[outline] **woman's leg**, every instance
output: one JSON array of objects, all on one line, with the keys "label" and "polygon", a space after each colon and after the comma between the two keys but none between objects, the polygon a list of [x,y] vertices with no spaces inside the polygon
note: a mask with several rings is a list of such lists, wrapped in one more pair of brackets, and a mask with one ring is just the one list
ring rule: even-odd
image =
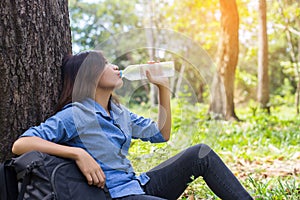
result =
[{"label": "woman's leg", "polygon": [[171,200],[176,199],[183,193],[189,183],[195,178],[202,176],[208,185],[217,196],[224,200],[231,200],[238,199],[243,200],[252,199],[248,193],[239,182],[236,178],[219,157],[210,147],[204,144],[200,144],[189,148],[175,156],[164,162],[148,172],[146,173],[150,178],[150,180],[144,187],[146,194],[157,196]]}]

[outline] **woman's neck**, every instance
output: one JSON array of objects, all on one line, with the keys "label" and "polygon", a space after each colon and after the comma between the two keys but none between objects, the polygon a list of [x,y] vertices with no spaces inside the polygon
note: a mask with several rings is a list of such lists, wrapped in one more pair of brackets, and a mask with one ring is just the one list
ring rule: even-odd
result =
[{"label": "woman's neck", "polygon": [[95,101],[103,107],[108,113],[109,115],[108,104],[109,106],[109,101],[111,96],[111,92],[110,91],[106,91],[99,89],[97,89],[95,96]]}]

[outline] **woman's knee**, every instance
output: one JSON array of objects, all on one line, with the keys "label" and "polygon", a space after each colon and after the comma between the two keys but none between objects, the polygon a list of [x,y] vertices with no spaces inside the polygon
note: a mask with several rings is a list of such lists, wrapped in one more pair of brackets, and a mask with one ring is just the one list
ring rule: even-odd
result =
[{"label": "woman's knee", "polygon": [[198,144],[194,146],[191,147],[189,147],[193,149],[193,153],[195,153],[196,154],[199,159],[200,157],[200,159],[205,157],[212,151],[214,151],[206,144],[201,143],[199,144]]}]

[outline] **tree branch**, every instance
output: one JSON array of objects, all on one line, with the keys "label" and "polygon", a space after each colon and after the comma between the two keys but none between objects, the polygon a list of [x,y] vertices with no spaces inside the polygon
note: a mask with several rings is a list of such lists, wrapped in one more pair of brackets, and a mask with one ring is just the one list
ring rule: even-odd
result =
[{"label": "tree branch", "polygon": [[274,26],[281,29],[286,30],[292,33],[298,35],[296,36],[300,36],[300,31],[295,29],[294,28],[289,26],[285,26],[281,24],[274,24]]}]

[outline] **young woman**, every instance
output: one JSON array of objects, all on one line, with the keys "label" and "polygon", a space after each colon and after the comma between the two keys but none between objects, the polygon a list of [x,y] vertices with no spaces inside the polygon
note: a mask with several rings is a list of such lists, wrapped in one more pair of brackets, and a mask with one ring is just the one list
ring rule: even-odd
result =
[{"label": "young woman", "polygon": [[144,118],[133,113],[118,103],[112,96],[114,89],[121,87],[123,83],[117,66],[107,62],[100,51],[88,51],[72,56],[70,55],[64,59],[62,69],[64,80],[63,90],[57,108],[57,112],[43,123],[29,129],[13,144],[12,152],[19,155],[34,150],[62,157],[74,159],[89,184],[103,188],[106,184],[113,199],[177,199],[184,191],[193,178],[202,176],[208,185],[221,199],[240,200],[252,199],[251,197],[214,151],[205,144],[199,144],[189,148],[149,171],[136,176],[130,162],[127,158],[128,151],[132,138],[153,142],[166,142],[170,137],[171,122],[170,97],[167,78],[156,78],[148,72],[147,77],[150,82],[158,87],[159,101],[158,119],[157,123],[149,119]]}]

